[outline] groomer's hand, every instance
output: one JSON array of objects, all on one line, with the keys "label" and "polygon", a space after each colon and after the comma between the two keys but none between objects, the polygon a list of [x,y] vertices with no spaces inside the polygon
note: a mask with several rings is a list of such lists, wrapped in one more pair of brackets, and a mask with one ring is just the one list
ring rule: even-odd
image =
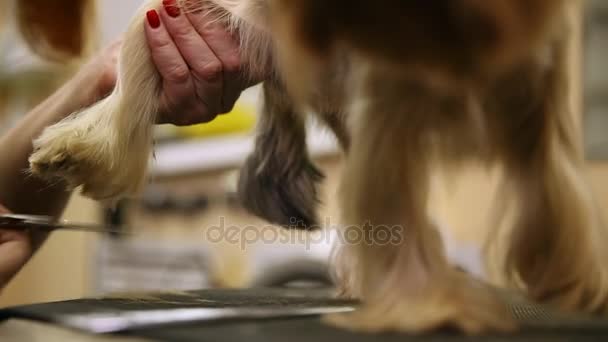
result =
[{"label": "groomer's hand", "polygon": [[[34,250],[32,240],[28,234],[24,232],[0,229],[0,290],[7,285],[9,281],[13,278],[32,256]],[[4,207],[0,205],[0,214],[7,213],[9,212]]]},{"label": "groomer's hand", "polygon": [[187,125],[212,121],[216,116],[230,111],[243,90],[257,82],[248,79],[241,74],[241,62],[238,42],[224,27],[217,23],[213,24],[206,20],[204,13],[186,13],[177,5],[175,0],[164,0],[162,8],[148,12],[145,31],[154,62],[163,80],[162,106],[160,123],[171,123],[179,125]]}]

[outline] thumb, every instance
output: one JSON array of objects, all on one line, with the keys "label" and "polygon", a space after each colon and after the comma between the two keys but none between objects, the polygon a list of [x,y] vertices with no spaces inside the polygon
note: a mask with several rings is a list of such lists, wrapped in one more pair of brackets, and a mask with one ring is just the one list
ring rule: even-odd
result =
[{"label": "thumb", "polygon": [[[0,229],[0,289],[6,285],[10,281],[32,256],[33,252],[29,236],[24,232],[8,230],[9,229]],[[9,211],[4,207],[0,205],[0,213],[9,213]]]}]

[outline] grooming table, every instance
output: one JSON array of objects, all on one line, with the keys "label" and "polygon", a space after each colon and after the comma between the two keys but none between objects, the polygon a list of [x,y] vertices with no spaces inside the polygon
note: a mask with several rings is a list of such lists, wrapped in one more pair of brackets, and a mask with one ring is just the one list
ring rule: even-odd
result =
[{"label": "grooming table", "polygon": [[[330,291],[321,289],[294,289],[279,288],[273,289],[225,290],[209,290],[168,294],[154,294],[142,295],[128,299],[120,298],[85,299],[12,308],[0,311],[0,341],[56,341],[49,337],[59,329],[63,335],[57,341],[198,341],[250,342],[261,341],[269,342],[298,341],[330,342],[355,341],[467,341],[471,340],[490,341],[601,341],[608,340],[608,320],[577,316],[558,314],[546,308],[528,303],[520,297],[504,293],[505,301],[511,306],[513,315],[523,324],[522,330],[515,335],[494,335],[472,338],[446,330],[422,336],[411,336],[394,334],[372,335],[350,333],[324,325],[317,316],[245,319],[210,322],[184,322],[177,324],[160,324],[143,328],[126,329],[111,335],[99,335],[67,325],[65,317],[77,317],[93,313],[121,313],[137,310],[169,310],[179,308],[268,308],[277,310],[287,308],[356,307],[357,302],[334,299]],[[34,336],[36,329],[41,335]]]}]

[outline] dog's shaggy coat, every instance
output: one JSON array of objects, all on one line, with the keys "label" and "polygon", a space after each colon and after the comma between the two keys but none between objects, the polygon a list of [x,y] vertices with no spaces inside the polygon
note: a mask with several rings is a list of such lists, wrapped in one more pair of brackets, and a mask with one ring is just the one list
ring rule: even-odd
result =
[{"label": "dog's shaggy coat", "polygon": [[[46,97],[59,86],[65,82],[66,78],[73,74],[83,60],[87,59],[94,50],[98,41],[97,36],[97,29],[96,0],[1,0],[0,5],[0,49],[0,55],[9,54],[8,63],[5,55],[0,57],[0,80],[0,126],[6,124],[6,116],[13,111],[15,105],[20,109],[24,103],[29,106],[37,103]],[[53,78],[37,84],[35,88],[28,88],[24,95],[20,92],[23,79],[20,74],[15,74],[14,63],[19,64],[18,70],[23,69],[22,60],[14,60],[14,51],[7,51],[15,42],[19,42],[22,38],[24,44],[32,53],[46,61],[52,62],[48,71],[53,72]],[[13,33],[17,33],[17,37],[12,37]],[[5,47],[8,40],[10,47]]]},{"label": "dog's shaggy coat", "polygon": [[[399,244],[361,244],[343,246],[337,256],[337,275],[344,294],[364,299],[365,305],[354,314],[330,317],[331,322],[350,328],[369,331],[392,330],[419,332],[449,324],[469,333],[514,328],[514,322],[494,291],[452,268],[447,262],[438,233],[427,212],[430,168],[436,163],[454,166],[473,158],[502,167],[506,175],[505,192],[518,217],[509,231],[491,234],[490,248],[499,235],[507,245],[503,267],[510,284],[527,292],[532,299],[565,309],[605,314],[608,309],[608,260],[604,246],[608,241],[591,194],[583,179],[584,157],[568,102],[569,85],[567,51],[570,32],[566,16],[567,0],[378,0],[374,1],[316,0],[190,0],[181,4],[191,10],[204,9],[240,34],[244,58],[251,73],[272,59],[277,71],[265,85],[265,106],[254,151],[243,170],[239,189],[244,205],[257,214],[283,226],[300,221],[303,228],[316,225],[316,184],[322,177],[307,157],[303,112],[312,108],[337,135],[346,154],[340,197],[343,223],[368,232],[383,227],[401,227],[405,234]],[[30,159],[33,173],[46,177],[61,177],[95,199],[108,200],[135,194],[142,188],[152,143],[152,127],[158,111],[160,82],[145,44],[141,11],[128,30],[122,52],[119,85],[110,97],[46,130],[35,143],[37,149]],[[143,7],[142,11],[160,4],[155,0]]]},{"label": "dog's shaggy coat", "polygon": [[[15,15],[17,20],[18,30],[34,53],[48,60],[61,62],[88,56],[95,46],[96,40],[96,0],[3,0],[0,6],[0,31],[10,15]],[[15,2],[13,11],[11,1]]]}]

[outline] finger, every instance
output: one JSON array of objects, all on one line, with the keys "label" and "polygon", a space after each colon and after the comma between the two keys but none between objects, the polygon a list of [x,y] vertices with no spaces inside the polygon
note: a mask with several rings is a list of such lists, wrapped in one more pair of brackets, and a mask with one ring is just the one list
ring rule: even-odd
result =
[{"label": "finger", "polygon": [[205,41],[192,25],[188,18],[176,4],[176,0],[165,0],[163,9],[161,11],[161,17],[181,54],[190,68],[193,75],[196,80],[195,85],[199,99],[205,103],[211,113],[217,113],[221,111],[221,102],[223,86],[222,71],[223,67],[221,62],[209,47]]},{"label": "finger", "polygon": [[[27,238],[31,248],[32,253],[39,249],[39,248],[44,242],[48,238],[49,234],[48,232],[33,230],[35,231],[27,233],[21,232],[13,232],[10,234],[18,234],[16,235],[8,235],[8,237],[18,237],[19,239],[23,238]],[[0,203],[0,214],[8,214],[12,212],[1,204]],[[6,230],[0,229],[0,242],[3,238],[6,239],[7,235],[2,235]]]},{"label": "finger", "polygon": [[163,87],[168,92],[167,96],[170,98],[180,98],[186,96],[193,91],[194,87],[189,68],[163,24],[157,11],[152,10],[147,13],[147,19],[145,26],[145,31],[152,58],[155,64],[157,69],[163,80]]},{"label": "finger", "polygon": [[7,230],[0,230],[0,288],[7,284],[18,272],[23,267],[33,254],[29,238],[24,232],[19,232]]},{"label": "finger", "polygon": [[205,12],[200,12],[189,13],[188,18],[198,33],[205,41],[209,47],[222,64],[223,77],[222,106],[222,114],[230,111],[239,97],[243,89],[242,64],[240,52],[240,47],[238,41],[222,23],[206,16]]},{"label": "finger", "polygon": [[240,51],[240,47],[237,39],[221,22],[209,17],[203,12],[200,11],[186,14],[189,20],[198,34],[206,43],[215,55],[222,63],[224,72],[231,73],[236,73],[240,72],[241,66]]}]

